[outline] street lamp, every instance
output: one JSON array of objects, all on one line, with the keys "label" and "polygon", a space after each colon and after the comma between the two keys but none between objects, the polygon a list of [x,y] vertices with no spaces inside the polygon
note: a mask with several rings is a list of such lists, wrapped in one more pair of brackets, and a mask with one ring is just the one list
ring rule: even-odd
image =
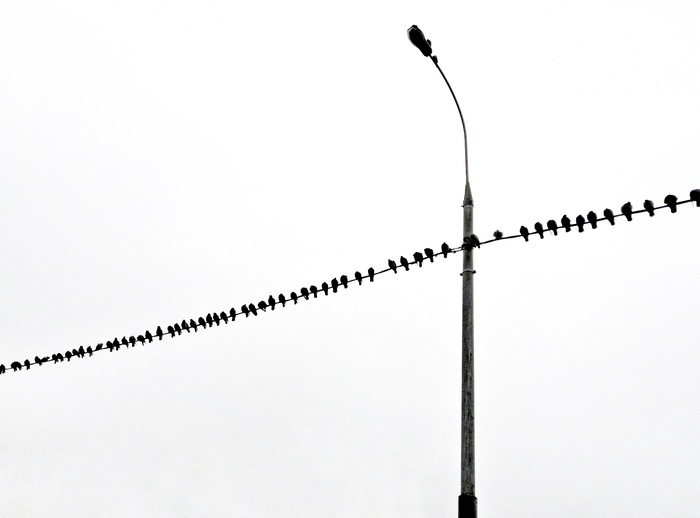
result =
[{"label": "street lamp", "polygon": [[[477,500],[475,494],[475,467],[474,414],[474,348],[473,275],[474,277],[472,250],[472,246],[465,246],[463,250],[462,295],[462,393],[461,468],[461,493],[459,497],[458,518],[477,518]],[[422,31],[415,24],[408,29],[408,38],[426,57],[430,57],[446,83],[458,109],[464,136],[465,168],[465,191],[463,205],[463,238],[473,235],[473,200],[469,181],[467,143],[467,134],[461,109],[452,88],[438,63],[437,57],[433,55],[431,42],[425,38]]]}]

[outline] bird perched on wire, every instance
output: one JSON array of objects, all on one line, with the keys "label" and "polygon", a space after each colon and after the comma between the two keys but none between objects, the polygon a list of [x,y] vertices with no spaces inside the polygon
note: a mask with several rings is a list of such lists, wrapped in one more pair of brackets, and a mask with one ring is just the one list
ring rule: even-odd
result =
[{"label": "bird perched on wire", "polygon": [[389,259],[388,262],[388,264],[391,270],[396,274],[397,272],[397,266],[396,262],[391,259]]},{"label": "bird perched on wire", "polygon": [[587,218],[593,229],[597,229],[597,218],[598,220],[596,213],[593,211],[589,211],[588,215],[587,213]]},{"label": "bird perched on wire", "polygon": [[4,374],[6,372],[6,368],[5,368],[4,364],[0,364],[0,374]]},{"label": "bird perched on wire", "polygon": [[248,306],[249,311],[255,316],[257,316],[257,311],[255,305],[252,303],[251,302]]},{"label": "bird perched on wire", "polygon": [[307,300],[309,300],[309,291],[307,288],[303,287],[302,287],[300,291],[302,296]]},{"label": "bird perched on wire", "polygon": [[[212,317],[213,320],[216,325],[219,326],[220,324],[220,319],[219,315],[215,312],[213,312]],[[210,326],[211,328],[211,323]]]},{"label": "bird perched on wire", "polygon": [[409,264],[407,259],[403,256],[401,256],[400,259],[400,263],[404,268],[405,266],[406,271],[409,271]]},{"label": "bird perched on wire", "polygon": [[148,341],[150,344],[153,340],[153,338],[150,332],[151,331],[146,330],[145,333],[145,337]]},{"label": "bird perched on wire", "polygon": [[249,310],[248,308],[245,304],[241,306],[241,310],[245,315],[247,319],[249,315]]},{"label": "bird perched on wire", "polygon": [[24,364],[24,365],[28,371],[30,369],[31,361],[30,363],[29,359],[25,359]]},{"label": "bird perched on wire", "polygon": [[654,215],[654,209],[655,211],[654,205],[652,201],[648,199],[644,201],[643,206],[644,208],[649,214],[652,218]]},{"label": "bird perched on wire", "polygon": [[558,227],[555,221],[556,220],[550,219],[547,223],[547,228],[556,236],[558,235],[557,230]]},{"label": "bird perched on wire", "polygon": [[[138,335],[137,337],[137,341],[143,345],[141,346],[145,345],[145,339],[143,335]],[[87,351],[89,354],[89,356],[92,356],[90,347],[88,347]]]},{"label": "bird perched on wire", "polygon": [[98,343],[95,348],[94,350],[97,351],[101,350],[103,348],[103,344],[102,343]]},{"label": "bird perched on wire", "polygon": [[631,202],[628,202],[621,206],[621,213],[626,217],[627,221],[632,221],[632,214],[633,210]]},{"label": "bird perched on wire", "polygon": [[348,275],[341,275],[340,280],[341,284],[343,285],[344,289],[347,289],[349,280],[347,276]]},{"label": "bird perched on wire", "polygon": [[527,243],[529,240],[529,231],[526,226],[521,226],[520,229],[520,233]]},{"label": "bird perched on wire", "polygon": [[441,253],[443,254],[444,258],[446,258],[448,253],[451,251],[449,245],[446,245],[448,244],[444,242],[441,246]]},{"label": "bird perched on wire", "polygon": [[690,200],[695,202],[696,206],[700,207],[700,189],[695,189],[690,191],[689,196],[690,196]]},{"label": "bird perched on wire", "polygon": [[[321,287],[322,289],[322,290],[326,296],[329,294],[329,286],[327,282],[323,282]],[[337,290],[337,285],[335,290],[334,288],[334,294]],[[336,282],[337,284],[337,279]]]},{"label": "bird perched on wire", "polygon": [[480,241],[477,235],[476,234],[472,234],[469,236],[470,240],[470,241],[473,247],[480,248]]},{"label": "bird perched on wire", "polygon": [[315,285],[311,285],[310,288],[311,293],[313,294],[314,298],[317,298],[318,290],[318,289]]},{"label": "bird perched on wire", "polygon": [[430,248],[425,248],[424,250],[425,256],[429,259],[431,263],[434,262],[433,257],[434,257],[434,253],[432,249]]},{"label": "bird perched on wire", "polygon": [[611,209],[607,208],[606,208],[603,213],[604,216],[610,223],[613,227],[615,225],[614,216],[614,215]]},{"label": "bird perched on wire", "polygon": [[190,332],[189,325],[185,319],[182,320],[181,326],[182,330],[186,330],[189,334]]},{"label": "bird perched on wire", "polygon": [[564,227],[566,232],[570,232],[571,230],[571,221],[566,214],[561,219],[562,226]]},{"label": "bird perched on wire", "polygon": [[274,311],[276,303],[275,299],[271,294],[268,299],[268,304],[272,312],[273,311]]},{"label": "bird perched on wire", "polygon": [[544,230],[543,226],[540,222],[536,222],[534,226],[535,230],[539,235],[542,240],[544,237]]},{"label": "bird perched on wire", "polygon": [[[66,351],[65,355],[64,356],[69,363],[72,356],[72,355],[71,351]],[[118,344],[115,347],[117,351],[119,349],[119,345]]]},{"label": "bird perched on wire", "polygon": [[[87,352],[89,357],[92,357],[93,353],[93,350],[91,346],[89,346],[86,348],[86,352]],[[143,341],[142,342],[143,344]]]},{"label": "bird perched on wire", "polygon": [[204,329],[206,329],[207,325],[206,322],[203,317],[198,317],[198,319],[197,321],[199,325],[200,326]]},{"label": "bird perched on wire", "polygon": [[236,315],[237,313],[233,307],[230,310],[229,315],[231,319],[232,322],[235,321]]},{"label": "bird perched on wire", "polygon": [[[129,338],[129,344],[130,342],[132,348],[135,347],[136,339],[134,335],[131,335]],[[82,350],[82,346],[81,346],[78,351],[78,356],[81,358],[85,357],[84,356],[84,351]]]},{"label": "bird perched on wire", "polygon": [[670,207],[671,213],[676,213],[677,209],[677,197],[672,194],[668,194],[664,199],[664,203]]},{"label": "bird perched on wire", "polygon": [[297,304],[298,302],[298,297],[296,293],[297,292],[291,292],[290,296],[293,301],[294,304]]},{"label": "bird perched on wire", "polygon": [[286,298],[284,294],[280,294],[278,298],[279,300],[279,302],[282,306],[284,308],[286,304]]},{"label": "bird perched on wire", "polygon": [[339,287],[339,283],[337,279],[335,278],[333,278],[331,282],[332,290],[333,288],[333,293],[337,293],[338,287]]},{"label": "bird perched on wire", "polygon": [[167,325],[167,332],[172,336],[170,337],[174,337],[175,331],[173,327],[174,326],[169,325],[168,327]]},{"label": "bird perched on wire", "polygon": [[156,332],[157,337],[158,335],[159,340],[162,340],[163,334],[163,332],[160,326],[158,326]]},{"label": "bird perched on wire", "polygon": [[20,362],[16,361],[13,362],[12,362],[10,366],[11,366],[12,370],[15,371],[21,370],[22,366],[22,365]]},{"label": "bird perched on wire", "polygon": [[583,216],[582,215],[578,215],[575,220],[577,227],[578,225],[579,232],[584,232],[584,228],[585,220]]},{"label": "bird perched on wire", "polygon": [[223,311],[219,313],[220,320],[224,321],[225,324],[228,324],[228,314],[224,311]]},{"label": "bird perched on wire", "polygon": [[416,261],[420,268],[421,267],[424,259],[423,260],[423,255],[419,252],[415,252],[413,255],[414,260]]},{"label": "bird perched on wire", "polygon": [[370,282],[372,282],[374,281],[375,271],[371,266],[368,270],[368,275]]},{"label": "bird perched on wire", "polygon": [[503,232],[499,230],[497,230],[493,233],[493,237],[497,240],[499,240],[503,238]]},{"label": "bird perched on wire", "polygon": [[193,320],[195,319],[190,319],[189,324],[190,328],[197,332],[198,324]]},{"label": "bird perched on wire", "polygon": [[258,304],[258,309],[259,309],[264,312],[266,312],[267,305],[265,301],[260,301]]},{"label": "bird perched on wire", "polygon": [[358,271],[356,271],[354,275],[355,278],[358,283],[359,287],[360,285],[361,287],[363,278],[362,274]]},{"label": "bird perched on wire", "polygon": [[174,326],[175,331],[179,334],[178,335],[179,337],[182,333],[182,328],[181,328],[179,323],[175,323]]},{"label": "bird perched on wire", "polygon": [[206,322],[209,326],[210,328],[213,327],[213,318],[211,314],[212,313],[208,313],[206,317]]}]

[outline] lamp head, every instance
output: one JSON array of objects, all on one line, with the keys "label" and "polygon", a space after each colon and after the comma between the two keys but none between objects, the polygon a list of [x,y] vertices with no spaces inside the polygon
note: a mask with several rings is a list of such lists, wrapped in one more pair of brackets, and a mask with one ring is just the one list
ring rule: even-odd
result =
[{"label": "lamp head", "polygon": [[426,39],[422,31],[418,27],[417,25],[413,25],[407,30],[409,39],[426,57],[431,56],[432,50],[430,41]]}]

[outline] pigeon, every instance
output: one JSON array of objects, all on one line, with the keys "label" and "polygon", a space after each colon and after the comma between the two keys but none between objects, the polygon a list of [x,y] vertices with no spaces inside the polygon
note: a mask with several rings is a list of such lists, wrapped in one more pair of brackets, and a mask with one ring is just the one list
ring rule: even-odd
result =
[{"label": "pigeon", "polygon": [[664,203],[669,206],[670,209],[672,213],[676,213],[677,209],[677,198],[675,195],[669,194],[664,199]]},{"label": "pigeon", "polygon": [[407,259],[403,256],[401,256],[400,259],[400,263],[404,268],[405,266],[406,271],[409,271],[409,264]]},{"label": "pigeon", "polygon": [[374,281],[375,271],[371,266],[368,270],[368,276],[370,280],[370,282],[372,282]]},{"label": "pigeon", "polygon": [[291,299],[293,300],[294,304],[297,304],[298,298],[296,292],[292,292],[290,295]]},{"label": "pigeon", "polygon": [[235,320],[237,313],[233,307],[230,310],[229,314],[232,322],[235,321]]},{"label": "pigeon", "polygon": [[257,312],[256,308],[254,304],[250,303],[248,306],[248,308],[253,315],[256,316],[257,316]]},{"label": "pigeon", "polygon": [[341,275],[340,280],[341,284],[343,285],[344,289],[347,289],[348,287],[348,283],[349,281],[347,275]]},{"label": "pigeon", "polygon": [[31,369],[30,368],[31,362],[30,363],[29,359],[25,359],[24,364],[27,370]]},{"label": "pigeon", "polygon": [[181,328],[189,333],[190,333],[189,325],[185,319],[184,318],[181,324]]},{"label": "pigeon", "polygon": [[333,278],[331,282],[331,285],[334,293],[337,293],[337,290],[339,286],[339,283],[337,279],[335,278]]},{"label": "pigeon", "polygon": [[[212,314],[212,318],[214,322],[218,327],[220,324],[220,319],[219,315],[215,312]],[[210,325],[211,327],[211,324]]]},{"label": "pigeon", "polygon": [[197,321],[199,325],[200,326],[204,329],[206,329],[207,325],[207,324],[204,318],[199,316]]},{"label": "pigeon", "polygon": [[318,289],[315,285],[311,285],[310,288],[309,288],[315,299],[316,297],[317,299]]},{"label": "pigeon", "polygon": [[396,262],[390,259],[388,260],[388,264],[391,270],[396,274],[397,272],[397,267]]},{"label": "pigeon", "polygon": [[190,328],[197,332],[198,324],[192,319],[190,319],[189,324]]},{"label": "pigeon", "polygon": [[654,215],[654,210],[655,210],[653,202],[650,200],[646,200],[643,204],[644,209],[648,211],[651,217],[655,216]]},{"label": "pigeon", "polygon": [[423,259],[423,255],[419,252],[415,252],[413,255],[414,261],[420,266],[418,267],[422,267]]},{"label": "pigeon", "polygon": [[547,223],[547,228],[556,236],[558,235],[557,230],[558,227],[555,221],[556,220],[550,219]]},{"label": "pigeon", "polygon": [[34,360],[37,365],[41,366],[42,364],[42,359],[37,356],[36,355]]},{"label": "pigeon", "polygon": [[307,288],[303,287],[302,289],[301,287],[301,293],[303,297],[307,300],[309,300],[309,292]]},{"label": "pigeon", "polygon": [[0,364],[0,374],[4,374],[6,370],[6,369],[4,365],[5,364]]},{"label": "pigeon", "polygon": [[271,294],[268,299],[268,305],[269,305],[271,310],[273,311],[275,308],[276,302],[273,296]]},{"label": "pigeon", "polygon": [[493,237],[497,240],[499,240],[503,238],[503,232],[499,230],[497,230],[493,233]]},{"label": "pigeon", "polygon": [[610,223],[613,227],[615,225],[614,216],[614,215],[611,209],[607,208],[606,208],[603,213],[604,216]]},{"label": "pigeon", "polygon": [[86,349],[86,351],[91,358],[93,354],[93,350],[91,346],[88,346]]},{"label": "pigeon", "polygon": [[627,221],[632,221],[632,206],[631,202],[627,202],[621,207],[621,211],[624,216],[626,217]]},{"label": "pigeon", "polygon": [[471,234],[470,239],[473,246],[477,248],[480,248],[480,241],[477,235],[475,234]]},{"label": "pigeon", "polygon": [[361,286],[363,277],[361,273],[358,271],[356,271],[354,276],[359,285]]},{"label": "pigeon", "polygon": [[526,226],[521,226],[520,229],[520,234],[522,235],[526,242],[529,241],[529,231]]},{"label": "pigeon", "polygon": [[[121,345],[124,345],[127,349],[129,343],[125,336],[123,337],[121,341]],[[78,357],[77,353],[78,352],[74,350],[73,352],[74,356]]]},{"label": "pigeon", "polygon": [[264,312],[266,312],[267,305],[265,301],[260,301],[258,304],[258,309],[259,309]]},{"label": "pigeon", "polygon": [[690,200],[695,202],[696,206],[700,207],[700,189],[695,189],[690,191],[689,196],[690,196]]},{"label": "pigeon", "polygon": [[95,348],[95,351],[98,351],[102,349],[103,348],[103,344],[102,343],[98,343]]},{"label": "pigeon", "polygon": [[567,217],[569,216],[564,215],[561,220],[562,226],[564,227],[566,232],[570,232],[571,230],[571,220]]},{"label": "pigeon", "polygon": [[587,218],[591,225],[593,229],[597,229],[597,218],[598,220],[596,213],[592,211],[589,211],[588,215],[587,213]]},{"label": "pigeon", "polygon": [[[131,335],[129,339],[129,343],[131,344],[132,348],[135,347],[136,340],[135,336]],[[78,354],[79,352],[79,357],[83,359],[84,355],[79,349]],[[82,345],[81,348],[82,350]]]},{"label": "pigeon", "polygon": [[178,335],[179,337],[182,333],[182,329],[178,323],[175,323],[174,326],[175,331],[179,334]]},{"label": "pigeon", "polygon": [[286,298],[284,294],[280,294],[278,298],[280,303],[283,306],[281,307],[285,307],[286,303]]},{"label": "pigeon", "polygon": [[56,355],[58,360],[61,362],[65,361],[64,360],[62,353],[59,353]]},{"label": "pigeon", "polygon": [[84,358],[85,352],[85,350],[83,346],[81,345],[78,349],[78,354],[80,358]]},{"label": "pigeon", "polygon": [[210,328],[213,327],[213,318],[210,312],[206,317],[206,321]]},{"label": "pigeon", "polygon": [[444,242],[441,246],[441,252],[443,255],[445,259],[450,251],[450,247]]},{"label": "pigeon", "polygon": [[22,366],[20,362],[16,361],[14,361],[13,363],[12,361],[11,367],[13,371],[21,370]]},{"label": "pigeon", "polygon": [[163,332],[160,326],[158,326],[156,332],[157,337],[158,335],[159,340],[162,340]]},{"label": "pigeon", "polygon": [[584,228],[585,220],[583,216],[582,215],[578,215],[576,218],[576,225],[578,226],[579,232],[584,232]]},{"label": "pigeon", "polygon": [[249,312],[249,311],[248,307],[244,304],[241,308],[242,311],[245,315],[247,319]]},{"label": "pigeon", "polygon": [[228,314],[224,311],[223,311],[219,313],[220,320],[223,320],[225,324],[228,324]]},{"label": "pigeon", "polygon": [[79,357],[79,353],[78,353],[77,349],[73,348],[75,349],[72,349],[72,351],[73,357],[77,358]]},{"label": "pigeon", "polygon": [[54,364],[58,362],[58,359],[56,354],[52,354],[51,359],[53,360]]},{"label": "pigeon", "polygon": [[167,332],[172,336],[170,337],[174,337],[175,331],[173,327],[174,326],[169,325],[168,327],[167,325]]},{"label": "pigeon", "polygon": [[107,341],[105,345],[107,345],[106,346],[110,352],[113,352],[114,346],[112,342],[111,341]]},{"label": "pigeon", "polygon": [[[323,292],[327,296],[329,292],[329,286],[327,282],[323,282],[321,287]],[[335,283],[335,285],[334,290],[333,288],[334,294],[337,290],[337,280],[334,279]]]},{"label": "pigeon", "polygon": [[539,235],[542,240],[544,237],[544,230],[543,226],[540,222],[536,222],[534,226],[535,230]]},{"label": "pigeon", "polygon": [[[72,356],[72,353],[70,351],[66,351],[65,356],[66,359],[69,363]],[[118,347],[117,345],[117,349],[118,351]]]},{"label": "pigeon", "polygon": [[[145,339],[143,335],[138,335],[137,337],[137,341],[143,345],[141,346],[145,345]],[[89,350],[88,352],[90,352]],[[91,354],[90,355],[91,357]]]},{"label": "pigeon", "polygon": [[425,256],[429,259],[431,263],[435,261],[433,261],[434,254],[433,250],[430,248],[425,248],[424,250]]}]

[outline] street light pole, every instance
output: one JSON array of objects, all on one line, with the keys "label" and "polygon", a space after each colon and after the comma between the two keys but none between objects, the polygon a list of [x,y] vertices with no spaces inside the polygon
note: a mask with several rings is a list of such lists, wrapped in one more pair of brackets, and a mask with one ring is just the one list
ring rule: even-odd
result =
[{"label": "street light pole", "polygon": [[[473,307],[474,295],[472,246],[464,246],[463,251],[462,294],[462,363],[461,436],[461,492],[458,502],[458,518],[477,518],[477,500],[475,494],[475,448],[474,425],[474,316]],[[473,200],[469,180],[467,141],[467,134],[461,109],[452,88],[438,63],[437,57],[433,55],[430,41],[426,39],[418,26],[414,25],[408,29],[409,39],[426,57],[430,57],[446,83],[458,109],[464,136],[465,168],[465,191],[463,205],[463,238],[473,235]]]}]

